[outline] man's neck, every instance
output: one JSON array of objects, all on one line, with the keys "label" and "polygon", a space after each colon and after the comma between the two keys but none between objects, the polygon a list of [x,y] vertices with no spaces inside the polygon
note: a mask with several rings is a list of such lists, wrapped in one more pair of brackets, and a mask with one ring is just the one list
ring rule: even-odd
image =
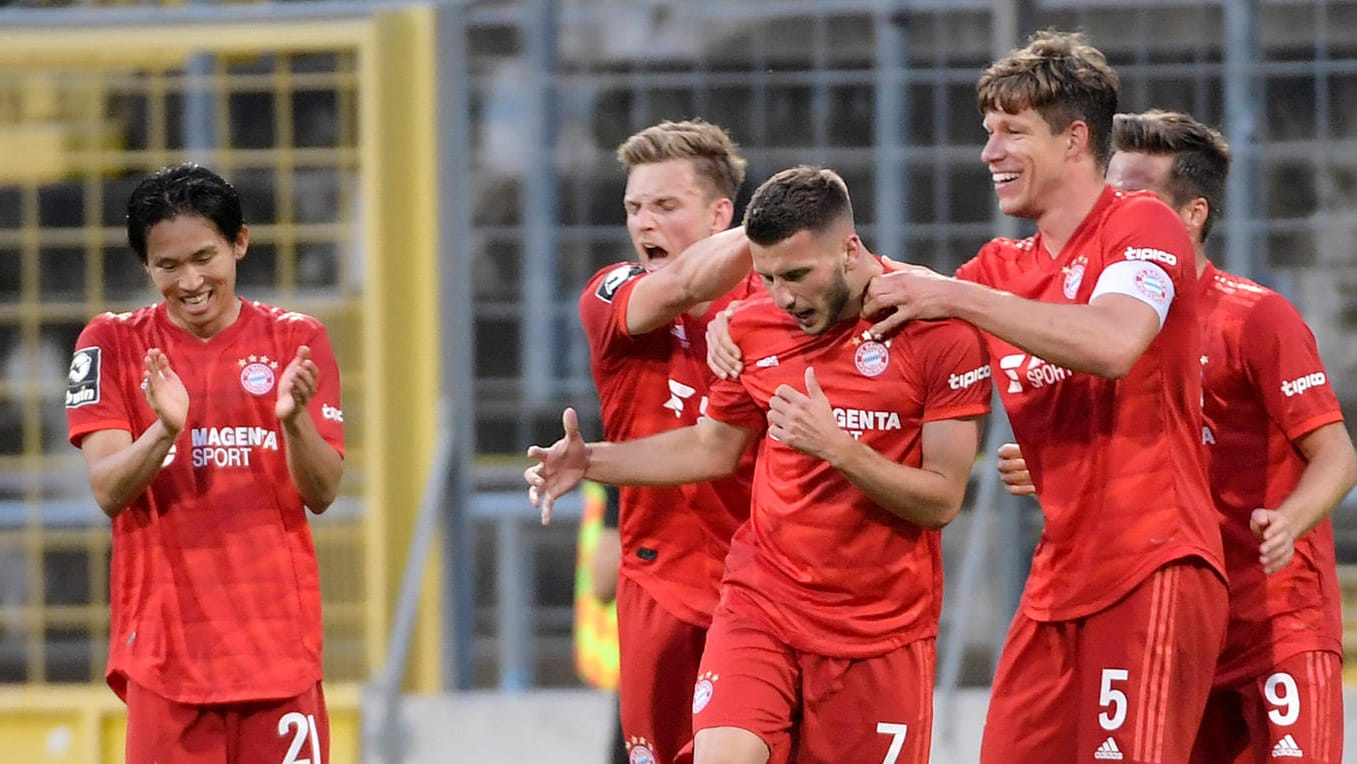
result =
[{"label": "man's neck", "polygon": [[1102,172],[1080,172],[1076,170],[1067,174],[1068,179],[1058,192],[1058,196],[1037,219],[1037,226],[1044,248],[1052,258],[1057,257],[1084,220],[1096,205],[1105,189],[1105,181]]}]

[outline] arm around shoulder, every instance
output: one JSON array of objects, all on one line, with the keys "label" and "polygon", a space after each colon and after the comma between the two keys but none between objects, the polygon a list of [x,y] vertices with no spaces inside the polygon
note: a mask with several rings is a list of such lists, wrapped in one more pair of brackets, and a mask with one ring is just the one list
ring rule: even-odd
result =
[{"label": "arm around shoulder", "polygon": [[741,226],[708,237],[693,244],[681,253],[668,266],[647,275],[637,283],[627,304],[626,317],[627,331],[633,335],[643,334],[660,327],[697,305],[720,297],[735,288],[751,269],[752,263],[748,240]]}]

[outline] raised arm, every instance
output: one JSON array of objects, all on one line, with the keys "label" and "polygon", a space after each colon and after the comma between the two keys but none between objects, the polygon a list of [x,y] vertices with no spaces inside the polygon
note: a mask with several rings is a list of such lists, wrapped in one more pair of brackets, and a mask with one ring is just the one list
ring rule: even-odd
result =
[{"label": "raised arm", "polygon": [[187,390],[162,351],[152,347],[144,359],[143,390],[148,403],[158,419],[135,439],[126,430],[101,430],[89,433],[80,443],[93,493],[101,509],[111,518],[118,515],[147,489],[161,469],[165,459],[186,422],[189,405]]},{"label": "raised arm", "polygon": [[633,335],[644,334],[666,324],[693,307],[721,296],[732,290],[751,270],[751,258],[749,244],[741,226],[711,236],[692,244],[669,264],[639,280],[633,290],[626,311],[627,331]]},{"label": "raised arm", "polygon": [[870,281],[863,315],[882,316],[871,331],[878,335],[888,334],[910,319],[959,318],[1055,365],[1115,380],[1126,375],[1157,335],[1161,326],[1158,312],[1142,300],[1119,293],[1102,294],[1087,304],[1058,304],[1035,301],[972,282],[946,277],[920,266],[907,266],[881,275]]},{"label": "raised arm", "polygon": [[704,417],[697,424],[636,440],[617,443],[601,442],[585,443],[580,434],[576,412],[568,407],[563,413],[564,436],[550,447],[531,446],[526,455],[537,462],[524,472],[532,505],[541,509],[543,524],[549,523],[554,501],[571,490],[584,478],[615,485],[667,486],[699,482],[727,476],[737,469],[741,457],[754,435],[751,431]]},{"label": "raised arm", "polygon": [[336,498],[344,464],[339,454],[320,434],[306,405],[317,392],[320,372],[308,346],[301,345],[281,376],[278,386],[278,397],[275,410],[281,425],[289,473],[305,505],[318,514],[324,512]]}]

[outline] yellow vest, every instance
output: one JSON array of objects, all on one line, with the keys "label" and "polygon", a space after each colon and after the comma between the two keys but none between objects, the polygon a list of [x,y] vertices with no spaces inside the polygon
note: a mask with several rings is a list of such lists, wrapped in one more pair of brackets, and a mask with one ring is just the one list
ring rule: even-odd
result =
[{"label": "yellow vest", "polygon": [[619,661],[616,606],[615,602],[604,604],[593,595],[592,561],[602,530],[607,500],[604,488],[599,484],[587,481],[582,483],[583,507],[577,547],[574,606],[574,657],[577,674],[588,685],[602,689],[616,689],[618,682]]}]

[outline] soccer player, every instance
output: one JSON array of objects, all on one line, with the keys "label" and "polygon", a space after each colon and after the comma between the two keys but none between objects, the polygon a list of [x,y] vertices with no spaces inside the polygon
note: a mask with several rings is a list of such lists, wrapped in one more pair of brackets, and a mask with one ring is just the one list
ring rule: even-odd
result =
[{"label": "soccer player", "polygon": [[281,761],[297,755],[317,763],[328,759],[328,722],[322,687],[322,630],[317,560],[304,508],[321,513],[334,501],[340,480],[344,445],[339,373],[324,326],[314,318],[238,298],[235,291],[237,262],[246,256],[249,240],[236,190],[208,168],[187,164],[159,170],[139,182],[127,204],[128,240],[164,300],[131,313],[104,313],[92,319],[77,340],[66,399],[69,438],[84,454],[95,499],[112,521],[110,652],[106,680],[127,706],[126,761],[136,764]]},{"label": "soccer player", "polygon": [[988,68],[978,81],[978,102],[988,139],[982,153],[1003,211],[1036,222],[1036,235],[1022,240],[995,239],[949,278],[911,265],[873,281],[866,304],[868,314],[892,312],[873,329],[882,333],[908,320],[956,317],[986,332],[996,381],[1040,498],[1046,521],[1021,602],[997,666],[982,745],[983,764],[1067,761],[1186,762],[1203,713],[1226,624],[1227,600],[1221,544],[1201,446],[1201,354],[1192,243],[1174,211],[1150,193],[1123,193],[1104,183],[1120,84],[1102,55],[1077,34],[1042,32]]},{"label": "soccer player", "polygon": [[[706,319],[732,297],[746,296],[751,286],[749,245],[741,229],[731,229],[735,196],[744,178],[745,161],[726,132],[714,124],[694,120],[661,123],[634,134],[618,148],[617,156],[628,172],[623,202],[636,261],[609,265],[592,276],[579,299],[579,314],[591,347],[591,369],[599,395],[605,437],[624,441],[696,423],[706,400],[708,375],[702,362]],[[622,550],[617,593],[620,658],[619,699],[623,730],[632,760],[668,763],[691,738],[692,686],[717,599],[722,568],[731,535],[748,514],[751,464],[743,473],[723,482],[679,487],[629,487],[622,490],[619,523]]]},{"label": "soccer player", "polygon": [[730,332],[754,362],[738,381],[715,382],[705,417],[689,427],[630,442],[584,444],[572,409],[564,412],[565,437],[549,448],[531,447],[529,457],[541,462],[525,472],[533,502],[548,505],[584,477],[617,484],[672,485],[711,479],[734,471],[750,441],[759,440],[751,516],[732,539],[720,605],[714,618],[692,702],[696,762],[926,762],[930,749],[935,640],[943,586],[939,531],[958,513],[978,444],[980,418],[989,408],[989,368],[977,331],[959,321],[913,322],[887,341],[872,340],[859,313],[867,282],[883,268],[855,233],[847,187],[829,170],[801,166],[775,174],[753,194],[744,222],[757,270],[770,294],[742,305],[731,321]]},{"label": "soccer player", "polygon": [[[1330,515],[1357,478],[1357,458],[1310,329],[1286,298],[1249,280],[1216,269],[1206,257],[1204,244],[1220,208],[1230,161],[1229,147],[1221,134],[1184,114],[1159,111],[1116,115],[1108,180],[1120,189],[1152,191],[1179,213],[1194,243],[1203,345],[1203,441],[1207,447],[1212,494],[1218,509],[1230,589],[1230,623],[1192,760],[1198,764],[1261,762],[1281,758],[1335,764],[1342,759],[1343,717],[1341,677],[1342,625]],[[1030,496],[1035,489],[1016,443],[1000,449],[999,469],[1011,493]]]}]

